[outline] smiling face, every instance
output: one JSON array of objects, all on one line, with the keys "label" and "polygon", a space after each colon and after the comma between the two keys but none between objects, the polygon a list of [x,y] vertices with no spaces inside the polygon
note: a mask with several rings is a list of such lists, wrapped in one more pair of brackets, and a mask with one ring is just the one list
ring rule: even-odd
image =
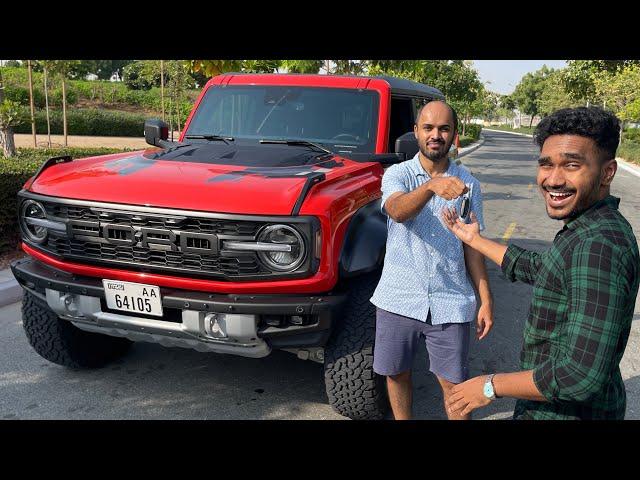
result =
[{"label": "smiling face", "polygon": [[615,174],[617,165],[614,159],[602,160],[603,154],[591,138],[575,135],[559,134],[550,136],[544,142],[538,162],[537,184],[545,200],[548,216],[554,219],[566,220],[585,210],[597,201],[609,194],[609,186]]},{"label": "smiling face", "polygon": [[414,128],[414,133],[422,155],[433,162],[438,162],[447,159],[447,155],[455,136],[453,113],[448,105],[443,102],[438,101],[434,101],[427,104],[422,110]]}]

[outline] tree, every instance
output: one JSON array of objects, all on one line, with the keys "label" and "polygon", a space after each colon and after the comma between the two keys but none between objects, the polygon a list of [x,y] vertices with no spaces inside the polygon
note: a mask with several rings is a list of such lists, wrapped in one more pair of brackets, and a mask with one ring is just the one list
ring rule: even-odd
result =
[{"label": "tree", "polygon": [[499,118],[505,118],[507,122],[511,124],[511,120],[516,116],[514,111],[516,107],[515,101],[513,100],[512,96],[508,95],[500,95],[498,99],[498,107],[496,113]]},{"label": "tree", "polygon": [[43,79],[45,98],[45,106],[47,127],[48,147],[51,148],[51,135],[50,118],[50,114],[48,98],[48,81],[47,76],[51,61],[47,60],[43,60],[37,61],[35,63],[34,69],[42,69],[43,75]]},{"label": "tree", "polygon": [[241,70],[242,64],[242,60],[190,60],[185,62],[187,62],[189,70],[196,73],[200,72],[204,73],[207,77],[212,77],[226,72],[239,71]]},{"label": "tree", "polygon": [[524,75],[512,95],[513,98],[519,110],[523,113],[530,116],[530,123],[529,127],[531,127],[534,117],[540,113],[540,99],[545,88],[547,77],[554,71],[543,65],[543,67],[535,72],[530,72]]},{"label": "tree", "polygon": [[638,65],[640,61],[636,60],[568,60],[566,68],[562,70],[562,82],[568,95],[572,100],[589,104],[597,101],[596,96],[596,83],[599,78],[605,77],[609,74],[615,74],[626,67]]},{"label": "tree", "polygon": [[241,71],[249,73],[277,73],[281,65],[282,61],[280,60],[243,60],[241,67]]},{"label": "tree", "polygon": [[614,73],[605,72],[596,77],[594,82],[596,97],[603,102],[603,107],[610,109],[618,116],[622,123],[621,127],[623,132],[627,122],[638,120],[637,109],[638,102],[640,102],[640,65],[636,64],[630,64],[618,70]]},{"label": "tree", "polygon": [[334,65],[333,71],[330,69],[328,73],[331,73],[339,75],[361,75],[364,73],[367,66],[366,61],[356,60],[330,60],[329,63]]},{"label": "tree", "polygon": [[563,78],[563,70],[552,70],[546,78],[538,100],[538,107],[540,115],[546,116],[559,109],[579,106],[579,102],[575,101],[566,90]]},{"label": "tree", "polygon": [[289,73],[314,74],[318,74],[324,63],[324,60],[283,60],[281,64],[282,68],[286,69]]},{"label": "tree", "polygon": [[35,124],[34,105],[33,80],[32,77],[32,61],[27,59],[28,75],[29,90],[30,106],[30,117],[32,128],[32,133],[34,145],[34,148],[37,147],[36,126]]},{"label": "tree", "polygon": [[64,146],[68,147],[68,131],[67,126],[66,103],[66,83],[68,79],[81,62],[77,60],[51,60],[49,66],[50,71],[61,80],[62,90],[63,121]]},{"label": "tree", "polygon": [[23,120],[19,104],[4,98],[4,86],[1,69],[0,72],[0,143],[2,147],[2,152],[5,157],[10,157],[15,156],[16,151],[13,128],[22,123]]}]

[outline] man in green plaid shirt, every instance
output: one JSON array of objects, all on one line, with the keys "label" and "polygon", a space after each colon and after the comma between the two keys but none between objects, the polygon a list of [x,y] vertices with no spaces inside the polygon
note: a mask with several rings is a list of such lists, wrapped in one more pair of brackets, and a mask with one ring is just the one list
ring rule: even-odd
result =
[{"label": "man in green plaid shirt", "polygon": [[624,419],[626,405],[626,393],[619,366],[628,340],[639,283],[640,255],[632,228],[618,210],[619,199],[610,195],[610,186],[617,169],[615,154],[619,141],[619,121],[614,115],[597,107],[560,110],[545,118],[537,127],[534,138],[541,149],[537,180],[549,217],[564,220],[564,227],[556,236],[550,250],[540,253],[525,250],[514,245],[505,246],[481,237],[476,221],[466,224],[458,219],[455,211],[447,211],[443,217],[445,224],[464,242],[499,264],[508,279],[526,282],[534,286],[532,303],[525,328],[520,372],[485,375],[471,379],[454,387],[447,404],[448,410],[464,415],[502,396],[517,398],[514,419]]}]

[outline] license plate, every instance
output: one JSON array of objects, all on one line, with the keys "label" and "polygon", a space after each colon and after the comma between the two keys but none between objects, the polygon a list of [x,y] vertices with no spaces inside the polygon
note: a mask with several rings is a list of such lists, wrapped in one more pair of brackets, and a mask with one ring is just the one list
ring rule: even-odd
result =
[{"label": "license plate", "polygon": [[163,311],[160,291],[159,287],[150,285],[127,282],[112,280],[103,280],[106,301],[108,308],[136,314],[143,314],[163,317]]}]

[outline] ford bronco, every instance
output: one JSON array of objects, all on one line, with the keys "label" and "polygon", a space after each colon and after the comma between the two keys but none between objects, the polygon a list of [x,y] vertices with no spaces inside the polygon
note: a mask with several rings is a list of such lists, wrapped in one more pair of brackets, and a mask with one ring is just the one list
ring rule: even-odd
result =
[{"label": "ford bronco", "polygon": [[416,113],[423,103],[444,98],[438,89],[398,78],[313,75],[225,74],[212,78],[201,92],[178,141],[170,141],[167,124],[157,119],[146,120],[144,129],[148,150],[77,159],[59,157],[48,159],[18,194],[22,247],[28,256],[11,264],[13,273],[25,291],[22,310],[24,329],[31,345],[45,359],[70,368],[100,367],[124,354],[132,341],[144,341],[211,352],[261,358],[277,348],[323,364],[327,398],[335,411],[353,419],[382,419],[388,410],[385,383],[372,369],[376,309],[369,301],[379,277],[385,253],[386,219],[380,207],[383,168],[411,157],[419,150],[412,132]]}]

